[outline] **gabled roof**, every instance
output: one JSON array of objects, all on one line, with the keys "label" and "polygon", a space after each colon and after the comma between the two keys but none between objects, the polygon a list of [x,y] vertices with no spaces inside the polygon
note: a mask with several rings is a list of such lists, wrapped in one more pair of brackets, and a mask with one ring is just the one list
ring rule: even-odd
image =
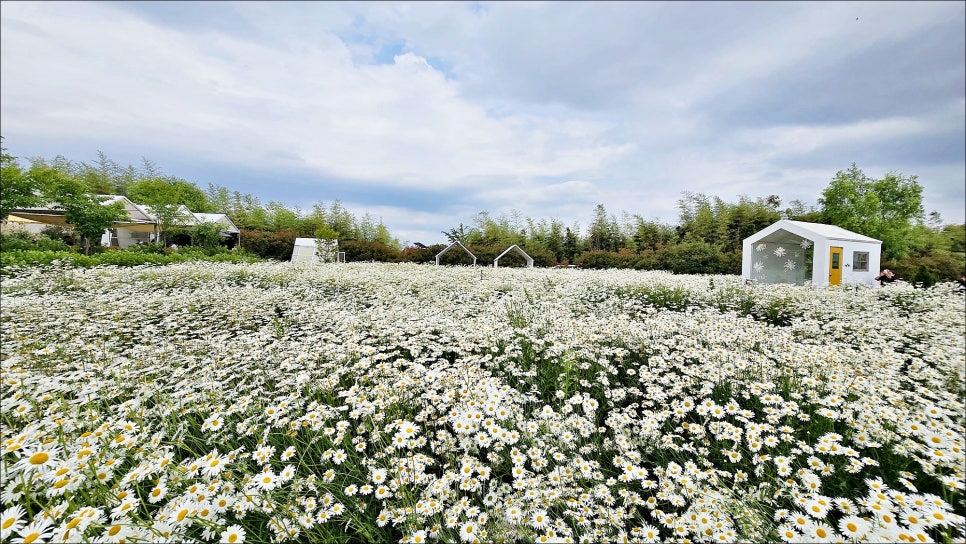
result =
[{"label": "gabled roof", "polygon": [[136,223],[153,223],[157,220],[142,206],[136,204],[126,197],[121,195],[96,195],[106,199],[103,204],[108,205],[120,202],[122,203],[131,220]]},{"label": "gabled roof", "polygon": [[[191,226],[198,225],[199,221],[195,213],[182,204],[178,206],[176,211],[177,215],[175,224],[181,226]],[[150,206],[143,204],[136,204],[136,206],[151,216],[155,221],[159,220],[158,216]]]},{"label": "gabled roof", "polygon": [[865,242],[866,243],[881,244],[881,241],[834,225],[823,224],[789,220],[781,220],[750,236],[744,240],[759,241],[779,231],[783,231],[814,241],[818,238],[831,240]]},{"label": "gabled roof", "polygon": [[227,231],[231,233],[240,233],[240,229],[236,226],[226,214],[204,213],[194,212],[194,216],[201,222],[209,222],[224,225],[227,227]]}]

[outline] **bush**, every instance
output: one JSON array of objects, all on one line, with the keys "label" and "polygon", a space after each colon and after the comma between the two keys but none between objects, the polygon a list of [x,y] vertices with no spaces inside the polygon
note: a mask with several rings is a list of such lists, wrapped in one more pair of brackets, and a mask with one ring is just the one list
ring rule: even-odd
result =
[{"label": "bush", "polygon": [[241,244],[247,252],[263,258],[287,261],[291,260],[293,252],[295,240],[298,236],[295,231],[289,230],[274,232],[243,230],[240,237]]},{"label": "bush", "polygon": [[422,248],[412,246],[408,246],[398,253],[398,262],[429,263],[434,263],[436,255],[447,246],[442,244],[435,244],[430,246]]},{"label": "bush", "polygon": [[60,239],[52,238],[44,234],[34,235],[24,231],[17,231],[0,236],[0,247],[3,251],[16,250],[60,251],[70,250],[69,246]]},{"label": "bush", "polygon": [[46,251],[27,249],[3,250],[0,254],[0,270],[5,274],[10,273],[8,267],[28,267],[50,265],[54,260],[68,261],[74,266],[86,268],[99,265],[134,266],[149,264],[160,265],[197,260],[220,262],[257,262],[260,258],[240,251],[221,253],[210,256],[201,248],[190,248],[185,251],[170,252],[161,254],[124,250],[106,251],[89,257],[73,251]]},{"label": "bush", "polygon": [[658,252],[657,263],[661,269],[668,270],[677,274],[714,274],[719,273],[721,266],[721,254],[706,242],[685,242],[680,244],[669,246]]},{"label": "bush", "polygon": [[899,261],[887,261],[882,263],[882,268],[888,268],[894,271],[900,278],[908,280],[918,273],[919,268],[925,267],[934,280],[940,282],[955,281],[960,278],[966,266],[966,260],[962,255],[944,252],[934,252],[924,256],[907,258]]},{"label": "bush", "polygon": [[359,240],[351,240],[339,243],[339,251],[344,251],[347,262],[369,261],[386,262],[397,262],[400,252],[394,248],[379,242],[371,242]]},{"label": "bush", "polygon": [[132,253],[151,254],[156,254],[161,255],[165,254],[165,246],[159,242],[155,242],[151,243],[132,245],[124,250]]},{"label": "bush", "polygon": [[932,274],[928,270],[925,265],[920,265],[916,273],[913,278],[912,282],[915,286],[925,288],[931,287],[935,284],[935,280]]}]

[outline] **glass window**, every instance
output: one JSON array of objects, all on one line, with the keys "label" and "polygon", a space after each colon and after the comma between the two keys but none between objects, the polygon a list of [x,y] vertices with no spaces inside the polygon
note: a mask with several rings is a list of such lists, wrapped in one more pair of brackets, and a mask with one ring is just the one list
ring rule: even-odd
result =
[{"label": "glass window", "polygon": [[832,270],[836,270],[840,268],[840,253],[833,253],[832,256]]},{"label": "glass window", "polygon": [[853,253],[853,271],[869,271],[869,252],[861,252],[857,251]]}]

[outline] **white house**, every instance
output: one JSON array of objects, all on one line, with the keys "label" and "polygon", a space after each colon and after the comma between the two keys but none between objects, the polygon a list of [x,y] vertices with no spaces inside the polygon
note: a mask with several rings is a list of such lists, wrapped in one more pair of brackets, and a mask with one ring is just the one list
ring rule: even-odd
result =
[{"label": "white house", "polygon": [[762,283],[787,283],[802,284],[808,281],[817,286],[849,284],[874,284],[881,260],[881,241],[832,225],[786,220],[782,220],[744,239],[743,244],[742,278]]},{"label": "white house", "polygon": [[[128,217],[124,220],[115,222],[102,234],[101,245],[118,247],[123,249],[135,244],[155,241],[158,237],[159,231],[158,217],[149,206],[135,203],[126,197],[119,195],[97,195],[104,199],[102,203],[106,205],[121,203]],[[65,211],[56,203],[50,203],[44,206],[30,209],[17,209],[12,211],[3,226],[4,230],[11,229],[19,229],[36,234],[48,226],[70,227],[66,224]],[[224,214],[199,213],[190,211],[186,206],[180,204],[175,225],[183,227],[189,227],[208,222],[221,225],[228,245],[232,247],[240,243],[240,229]]]}]

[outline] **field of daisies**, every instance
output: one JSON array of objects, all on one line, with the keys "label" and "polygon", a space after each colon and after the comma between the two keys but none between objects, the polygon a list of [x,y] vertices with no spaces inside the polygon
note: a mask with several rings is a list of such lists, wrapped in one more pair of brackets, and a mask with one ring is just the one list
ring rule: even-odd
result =
[{"label": "field of daisies", "polygon": [[2,540],[6,542],[262,542],[292,540],[323,542],[777,542],[962,542],[965,536],[964,411],[966,300],[951,284],[924,290],[901,284],[872,288],[744,285],[737,276],[678,276],[659,272],[443,267],[402,264],[336,264],[304,267],[285,263],[188,263],[157,267],[75,269],[57,266],[9,271],[2,281]]}]

